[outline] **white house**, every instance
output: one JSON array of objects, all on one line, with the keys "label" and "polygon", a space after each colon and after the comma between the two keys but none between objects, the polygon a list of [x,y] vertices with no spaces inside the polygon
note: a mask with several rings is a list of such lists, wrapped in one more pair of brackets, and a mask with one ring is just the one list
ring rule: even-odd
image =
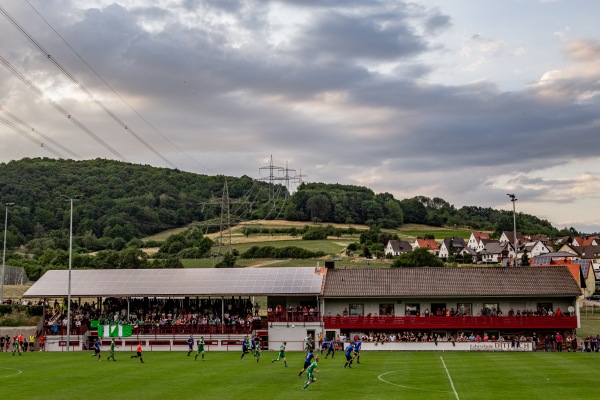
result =
[{"label": "white house", "polygon": [[479,232],[473,231],[467,243],[468,247],[477,251],[481,250],[480,249],[479,247],[481,243],[481,240],[489,240],[490,238],[489,233]]},{"label": "white house", "polygon": [[412,246],[408,241],[398,240],[389,240],[384,250],[384,254],[387,256],[389,255],[393,256],[397,256],[403,253],[412,251]]}]

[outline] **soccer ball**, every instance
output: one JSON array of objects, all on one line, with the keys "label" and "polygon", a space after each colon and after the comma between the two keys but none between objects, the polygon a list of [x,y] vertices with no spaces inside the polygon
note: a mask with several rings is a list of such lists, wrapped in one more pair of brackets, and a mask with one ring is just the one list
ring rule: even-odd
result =
[{"label": "soccer ball", "polygon": [[292,325],[291,328],[295,328],[295,325]]}]

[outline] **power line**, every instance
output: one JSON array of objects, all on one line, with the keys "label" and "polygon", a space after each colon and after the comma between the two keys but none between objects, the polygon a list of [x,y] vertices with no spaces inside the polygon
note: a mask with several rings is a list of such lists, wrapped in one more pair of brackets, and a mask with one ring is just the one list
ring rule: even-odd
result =
[{"label": "power line", "polygon": [[61,153],[31,135],[27,132],[22,129],[9,120],[1,116],[0,117],[0,122],[14,130],[35,144],[54,155],[60,158],[66,158]]},{"label": "power line", "polygon": [[56,110],[62,114],[74,124],[86,133],[122,161],[127,161],[127,159],[105,142],[82,123],[74,117],[66,110],[53,100],[42,90],[10,64],[7,60],[0,56],[0,62],[12,73],[41,97],[53,106]]},{"label": "power line", "polygon": [[42,138],[47,141],[53,144],[69,154],[73,157],[77,159],[81,159],[82,157],[63,146],[49,137],[41,133],[41,132],[25,122],[1,106],[0,107],[0,111],[2,111],[11,118],[15,121],[28,128],[30,131],[35,133]]},{"label": "power line", "polygon": [[142,120],[155,132],[158,134],[182,154],[201,167],[212,173],[215,173],[215,171],[201,163],[192,157],[173,142],[157,128],[142,115],[128,102],[85,60],[60,34],[38,11],[28,0],[25,0],[27,3],[46,24],[65,44],[109,89]]},{"label": "power line", "polygon": [[41,52],[66,76],[74,83],[96,104],[109,116],[126,130],[147,148],[169,165],[174,168],[178,168],[142,138],[130,127],[126,124],[111,110],[107,107],[98,99],[94,96],[92,92],[63,66],[32,36],[0,5],[0,11],[11,23],[19,31]]}]

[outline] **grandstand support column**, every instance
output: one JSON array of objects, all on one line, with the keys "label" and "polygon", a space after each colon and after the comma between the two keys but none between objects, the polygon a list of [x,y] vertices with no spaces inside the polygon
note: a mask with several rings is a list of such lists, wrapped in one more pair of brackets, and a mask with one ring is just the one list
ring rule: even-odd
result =
[{"label": "grandstand support column", "polygon": [[127,302],[127,320],[129,324],[130,321],[130,299],[128,298],[126,298]]},{"label": "grandstand support column", "polygon": [[224,298],[222,295],[221,300],[221,327],[223,327],[224,310],[225,310],[224,302]]}]

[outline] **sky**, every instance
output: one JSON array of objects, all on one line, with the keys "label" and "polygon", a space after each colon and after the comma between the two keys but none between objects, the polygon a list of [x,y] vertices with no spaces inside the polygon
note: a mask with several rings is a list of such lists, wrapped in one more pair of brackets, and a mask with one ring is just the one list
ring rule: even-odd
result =
[{"label": "sky", "polygon": [[507,192],[517,195],[516,210],[549,220],[556,228],[571,227],[584,232],[600,231],[600,33],[597,27],[600,0],[425,0],[412,2],[395,0],[247,0],[0,0],[0,162],[36,157],[84,159],[106,158],[206,174],[267,178],[271,157],[275,166],[289,169],[305,181],[367,186],[377,193],[390,192],[399,200],[416,196],[440,197],[457,207],[474,206],[513,210]]}]

